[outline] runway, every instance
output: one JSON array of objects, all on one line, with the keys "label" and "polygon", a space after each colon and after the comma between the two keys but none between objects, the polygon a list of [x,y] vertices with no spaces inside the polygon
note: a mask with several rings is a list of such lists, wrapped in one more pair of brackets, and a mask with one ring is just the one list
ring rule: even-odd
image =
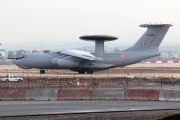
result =
[{"label": "runway", "polygon": [[161,110],[172,110],[170,109],[176,110],[180,110],[180,104],[177,103],[179,102],[156,101],[1,101],[0,104],[0,117],[9,116],[19,116],[48,115],[66,114],[75,113],[87,113],[116,112],[136,111],[142,111]]},{"label": "runway", "polygon": [[0,73],[1,73],[0,77],[3,77],[7,75],[8,74],[10,74],[25,78],[33,77],[37,77],[42,78],[40,77],[53,78],[85,78],[83,77],[90,78],[102,78],[107,77],[105,78],[118,77],[132,77],[130,78],[137,77],[157,77],[161,76],[166,77],[180,77],[179,71],[180,69],[180,63],[158,64],[153,64],[137,63],[139,64],[135,64],[127,66],[123,68],[113,68],[111,69],[98,72],[94,72],[94,74],[78,74],[77,72],[73,72],[73,71],[58,69],[60,70],[46,70],[46,73],[44,74],[39,74],[39,69],[32,69],[24,70],[20,68],[15,65],[1,65],[0,68]]}]

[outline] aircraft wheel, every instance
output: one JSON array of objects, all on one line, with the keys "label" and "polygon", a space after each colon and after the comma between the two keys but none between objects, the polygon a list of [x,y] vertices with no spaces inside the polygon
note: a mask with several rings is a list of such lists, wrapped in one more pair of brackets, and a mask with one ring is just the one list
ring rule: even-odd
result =
[{"label": "aircraft wheel", "polygon": [[45,70],[40,70],[40,74],[44,74],[45,72]]},{"label": "aircraft wheel", "polygon": [[86,72],[82,70],[79,70],[78,73],[80,74],[84,74]]},{"label": "aircraft wheel", "polygon": [[92,74],[93,72],[93,70],[89,70],[88,69],[87,74]]}]

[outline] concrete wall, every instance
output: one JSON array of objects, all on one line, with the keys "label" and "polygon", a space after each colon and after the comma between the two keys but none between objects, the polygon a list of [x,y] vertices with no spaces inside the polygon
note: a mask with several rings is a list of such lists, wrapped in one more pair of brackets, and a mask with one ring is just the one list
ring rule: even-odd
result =
[{"label": "concrete wall", "polygon": [[92,90],[82,90],[76,89],[72,90],[68,89],[67,90],[49,89],[28,89],[26,90],[0,90],[0,100],[153,100],[158,101],[156,100],[165,101],[180,101],[180,90],[157,90],[129,89],[125,90],[121,89],[112,89]]}]

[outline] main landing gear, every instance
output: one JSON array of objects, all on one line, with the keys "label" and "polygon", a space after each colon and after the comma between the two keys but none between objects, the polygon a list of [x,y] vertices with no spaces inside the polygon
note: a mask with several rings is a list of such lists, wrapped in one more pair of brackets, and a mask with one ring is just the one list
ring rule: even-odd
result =
[{"label": "main landing gear", "polygon": [[85,70],[87,71],[83,70],[78,70],[79,75],[80,74],[85,74],[83,73],[87,72],[87,74],[92,74],[93,72],[93,70]]},{"label": "main landing gear", "polygon": [[40,74],[44,74],[45,72],[46,71],[41,69],[40,72]]},{"label": "main landing gear", "polygon": [[84,74],[86,72],[83,70],[79,70],[78,73],[80,74]]},{"label": "main landing gear", "polygon": [[87,70],[87,74],[93,74],[93,70]]}]

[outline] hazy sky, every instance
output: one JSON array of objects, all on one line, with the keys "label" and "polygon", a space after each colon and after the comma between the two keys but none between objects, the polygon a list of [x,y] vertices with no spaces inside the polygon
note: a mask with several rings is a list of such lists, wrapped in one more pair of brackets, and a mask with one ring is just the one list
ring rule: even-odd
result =
[{"label": "hazy sky", "polygon": [[119,46],[128,45],[130,46],[136,42],[146,29],[144,28],[140,28],[138,24],[149,23],[172,23],[173,25],[168,32],[161,46],[172,45],[180,45],[180,14],[179,16],[180,8],[180,0],[0,0],[0,43],[2,43],[4,48],[9,49],[15,49],[19,47],[24,47],[23,49],[34,47],[36,49],[41,45],[41,40],[45,48],[50,49],[56,49],[69,46],[70,48],[74,46],[80,46],[93,45],[93,43],[79,40],[79,36],[89,34],[105,34],[117,36],[119,39],[115,41],[106,43],[107,46]]}]

